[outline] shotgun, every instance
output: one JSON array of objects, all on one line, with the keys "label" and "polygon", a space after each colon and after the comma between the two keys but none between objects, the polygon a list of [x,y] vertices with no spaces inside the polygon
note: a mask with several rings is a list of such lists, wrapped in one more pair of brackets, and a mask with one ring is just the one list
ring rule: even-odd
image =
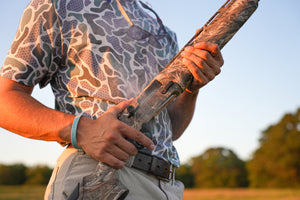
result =
[{"label": "shotgun", "polygon": [[[141,131],[143,125],[149,121],[185,90],[193,80],[192,75],[187,68],[183,65],[181,53],[185,47],[201,42],[209,42],[218,44],[220,49],[222,49],[254,12],[258,6],[259,0],[227,0],[224,4],[192,38],[167,65],[132,102],[120,115],[119,119],[129,125]],[[93,174],[83,178],[83,182],[76,187],[68,199],[75,199],[112,200],[123,199],[127,196],[128,192],[127,188],[118,181],[116,170],[103,163],[99,162],[98,166]],[[132,141],[137,147],[141,148],[136,142]]]}]

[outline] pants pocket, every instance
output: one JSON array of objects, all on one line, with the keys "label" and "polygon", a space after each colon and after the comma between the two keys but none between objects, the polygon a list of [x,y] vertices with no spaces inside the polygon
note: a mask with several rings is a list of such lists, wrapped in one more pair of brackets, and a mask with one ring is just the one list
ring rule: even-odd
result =
[{"label": "pants pocket", "polygon": [[176,200],[181,200],[183,195],[184,190],[184,186],[182,182],[177,180],[173,180],[175,181],[168,182],[160,181],[160,185],[162,189],[165,193],[167,197],[167,199]]},{"label": "pants pocket", "polygon": [[129,192],[129,191],[120,181],[118,177],[118,174],[116,169],[114,169],[107,165],[99,162],[97,166],[95,171],[91,174],[87,176],[83,177],[82,182],[80,185],[79,200],[93,200],[97,199],[106,200],[120,200],[125,199]]}]

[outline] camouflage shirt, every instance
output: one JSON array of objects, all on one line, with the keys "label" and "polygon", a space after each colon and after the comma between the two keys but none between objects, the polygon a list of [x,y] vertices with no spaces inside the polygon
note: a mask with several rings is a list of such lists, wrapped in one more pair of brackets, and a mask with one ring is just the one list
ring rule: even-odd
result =
[{"label": "camouflage shirt", "polygon": [[[178,51],[175,34],[167,28],[167,36],[158,40],[160,47],[151,45],[148,38],[141,40],[132,39],[127,32],[131,26],[121,13],[116,1],[98,0],[32,0],[23,13],[17,33],[1,70],[0,75],[29,86],[34,86],[38,84],[43,87],[50,83],[55,97],[55,110],[76,115],[80,114],[95,119],[105,112],[107,108],[120,102],[137,96],[143,89],[163,68]],[[180,166],[177,152],[173,145],[172,138],[172,131],[170,119],[166,110],[149,122],[150,127],[150,134],[156,146],[153,154],[168,160],[176,166]],[[119,0],[133,24],[156,36],[160,27],[156,20],[147,13],[136,0]]]}]

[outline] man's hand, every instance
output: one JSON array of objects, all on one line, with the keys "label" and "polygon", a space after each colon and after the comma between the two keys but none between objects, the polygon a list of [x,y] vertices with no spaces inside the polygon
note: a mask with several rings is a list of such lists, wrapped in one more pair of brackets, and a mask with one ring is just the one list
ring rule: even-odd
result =
[{"label": "man's hand", "polygon": [[77,135],[78,145],[81,146],[86,153],[98,161],[103,162],[111,166],[111,167],[119,169],[124,167],[126,162],[130,157],[137,154],[137,149],[133,144],[126,140],[126,137],[138,142],[150,150],[154,150],[154,145],[152,141],[146,136],[142,133],[138,131],[134,128],[118,120],[118,115],[129,105],[132,100],[128,100],[120,103],[117,105],[108,109],[105,113],[95,120],[84,117],[80,119],[77,131]]},{"label": "man's hand", "polygon": [[183,62],[185,66],[189,69],[192,74],[194,78],[188,89],[193,92],[197,90],[202,87],[215,78],[221,71],[221,67],[224,63],[222,55],[219,48],[217,44],[208,43],[204,42],[200,42],[193,46],[189,46],[185,48],[181,55],[184,57]]}]

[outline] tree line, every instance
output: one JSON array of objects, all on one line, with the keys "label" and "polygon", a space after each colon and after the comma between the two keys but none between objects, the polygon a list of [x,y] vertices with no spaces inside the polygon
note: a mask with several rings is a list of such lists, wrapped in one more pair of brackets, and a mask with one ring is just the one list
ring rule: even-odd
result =
[{"label": "tree line", "polygon": [[[275,187],[289,187],[300,188],[300,108],[294,113],[289,113],[284,115],[278,123],[270,126],[262,132],[258,149],[254,152],[251,159],[246,161],[241,160],[233,151],[227,148],[219,147],[207,149],[203,154],[192,158],[188,163],[183,164],[180,168],[176,170],[176,178],[182,181],[187,188],[207,188],[226,187],[230,188],[241,187],[254,187],[258,188]],[[0,185],[47,184],[53,170],[47,166],[40,166],[28,167],[22,164],[4,165],[0,165]]]},{"label": "tree line", "polygon": [[251,159],[246,161],[240,160],[232,150],[220,147],[208,149],[202,154],[193,158],[187,163],[182,165],[176,172],[176,177],[184,183],[186,187],[210,188],[221,187],[250,187],[261,188],[280,187],[282,188],[287,187],[300,188],[300,108],[294,113],[285,114],[276,124],[270,126],[262,132],[258,149],[254,152]]},{"label": "tree line", "polygon": [[50,167],[42,165],[37,165],[32,167],[28,167],[23,164],[14,164],[8,165],[0,164],[0,185],[21,185],[25,184],[38,185],[46,185],[48,182],[50,178],[52,173],[52,169]]}]

